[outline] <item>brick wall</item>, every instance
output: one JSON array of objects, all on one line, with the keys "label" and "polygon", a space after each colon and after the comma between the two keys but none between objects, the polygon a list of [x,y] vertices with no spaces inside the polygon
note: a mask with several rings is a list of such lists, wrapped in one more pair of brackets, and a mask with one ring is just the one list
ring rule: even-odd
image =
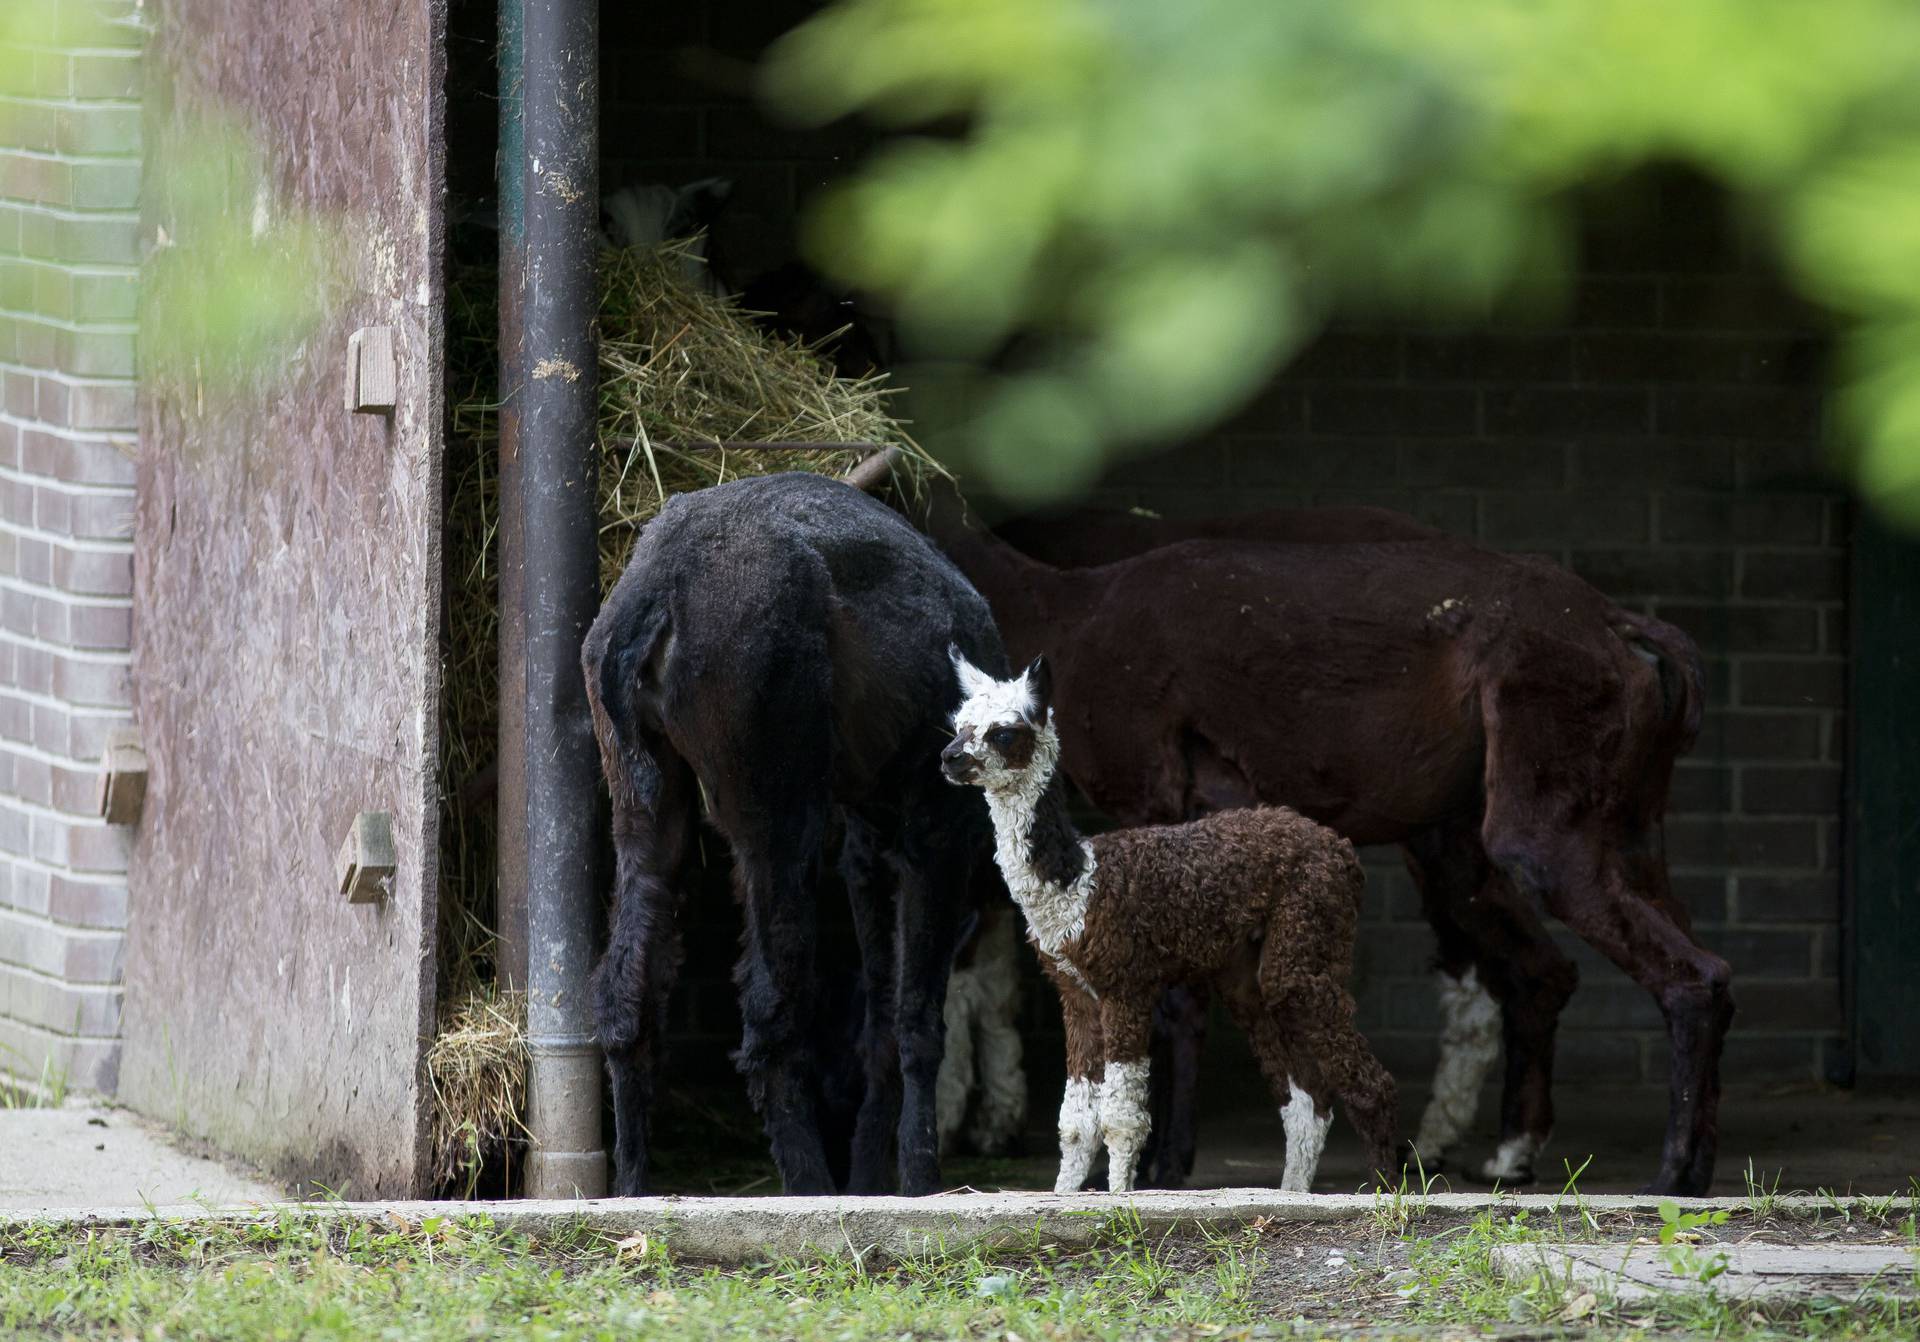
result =
[{"label": "brick wall", "polygon": [[[1732,963],[1739,1013],[1724,1062],[1729,1080],[1810,1080],[1842,1071],[1839,887],[1848,510],[1838,486],[1820,471],[1819,431],[1825,346],[1814,317],[1791,298],[1709,189],[1689,180],[1648,178],[1586,201],[1583,263],[1569,310],[1546,325],[1441,333],[1417,329],[1340,329],[1322,338],[1256,403],[1201,445],[1117,470],[1099,492],[1104,501],[1182,514],[1295,504],[1367,503],[1395,507],[1496,548],[1550,555],[1628,606],[1658,614],[1692,634],[1706,657],[1709,707],[1699,746],[1678,770],[1666,838],[1677,891],[1692,908],[1700,938]],[[1389,1065],[1420,1076],[1433,1058],[1436,1001],[1427,967],[1432,942],[1396,852],[1369,856],[1369,922],[1362,969],[1364,1023]],[[1561,1032],[1561,1077],[1665,1084],[1665,1039],[1651,998],[1562,930],[1583,979]]]},{"label": "brick wall", "polygon": [[133,0],[60,0],[35,47],[0,60],[0,381],[0,1069],[33,1079],[59,1077],[78,1088],[111,1092],[118,1072],[121,947],[126,918],[127,835],[97,819],[97,764],[108,727],[129,717],[133,384],[141,33]]},{"label": "brick wall", "polygon": [[[1740,1012],[1725,1060],[1731,1081],[1812,1079],[1843,1069],[1838,865],[1848,516],[1840,489],[1820,471],[1818,443],[1825,347],[1816,317],[1792,300],[1715,192],[1692,180],[1650,175],[1585,201],[1580,268],[1566,310],[1540,322],[1449,332],[1414,327],[1339,328],[1316,343],[1256,402],[1200,444],[1114,471],[1097,498],[1179,515],[1289,504],[1373,503],[1397,508],[1498,548],[1552,555],[1622,602],[1678,622],[1707,658],[1710,706],[1700,744],[1678,775],[1667,839],[1678,892],[1691,904],[1701,938],[1733,963]],[[768,124],[745,99],[747,61],[811,8],[794,0],[726,0],[634,18],[605,14],[605,183],[734,179],[737,201],[779,234],[815,187],[845,169],[862,140],[843,127],[802,135]],[[1365,1023],[1385,1059],[1405,1076],[1422,1078],[1434,1055],[1431,939],[1396,853],[1370,853],[1369,922],[1360,978]],[[1562,1031],[1560,1076],[1572,1080],[1664,1084],[1665,1044],[1654,1003],[1618,971],[1563,934],[1583,981]],[[688,1054],[715,1059],[738,1031],[724,970],[735,950],[736,917],[718,890],[694,906],[686,989],[674,1011]],[[1055,1008],[1037,985],[1029,1018],[1050,1035]]]},{"label": "brick wall", "polygon": [[640,182],[681,183],[714,175],[732,183],[727,222],[714,246],[733,273],[749,277],[792,258],[792,223],[809,194],[842,173],[872,137],[853,124],[801,132],[770,122],[749,97],[752,64],[770,40],[789,30],[819,6],[803,0],[711,0],[703,4],[647,9],[607,6],[602,13],[603,85],[602,181],[605,191]]}]

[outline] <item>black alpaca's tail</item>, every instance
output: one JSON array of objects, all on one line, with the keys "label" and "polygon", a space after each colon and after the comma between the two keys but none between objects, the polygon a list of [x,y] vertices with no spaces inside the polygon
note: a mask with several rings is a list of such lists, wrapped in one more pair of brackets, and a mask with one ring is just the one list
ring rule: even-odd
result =
[{"label": "black alpaca's tail", "polygon": [[661,768],[644,743],[640,706],[650,687],[644,681],[650,671],[657,673],[659,655],[667,646],[671,618],[662,604],[648,600],[639,610],[623,610],[610,601],[588,635],[582,656],[589,705],[606,781],[617,812],[651,808],[658,796]]}]

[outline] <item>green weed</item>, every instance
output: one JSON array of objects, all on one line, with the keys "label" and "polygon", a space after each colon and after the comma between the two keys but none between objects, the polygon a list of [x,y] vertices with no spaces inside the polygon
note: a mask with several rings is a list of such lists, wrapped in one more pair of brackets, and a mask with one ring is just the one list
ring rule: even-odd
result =
[{"label": "green weed", "polygon": [[1426,1173],[1423,1162],[1415,1150],[1410,1182],[1408,1169],[1403,1166],[1399,1183],[1390,1189],[1374,1188],[1369,1214],[1376,1229],[1383,1236],[1403,1236],[1413,1223],[1426,1214],[1432,1192],[1442,1181],[1441,1175]]},{"label": "green weed", "polygon": [[1729,1212],[1723,1209],[1682,1213],[1673,1200],[1662,1200],[1658,1206],[1661,1223],[1658,1236],[1663,1256],[1674,1275],[1705,1284],[1727,1271],[1728,1259],[1723,1252],[1704,1253],[1695,1246],[1703,1230],[1725,1224],[1729,1218]]},{"label": "green weed", "polygon": [[1750,1157],[1743,1173],[1747,1191],[1747,1199],[1750,1209],[1755,1216],[1763,1218],[1771,1217],[1777,1209],[1782,1171],[1775,1171],[1770,1183],[1765,1176],[1765,1172],[1757,1169]]},{"label": "green weed", "polygon": [[[65,1103],[68,1094],[69,1080],[65,1067],[57,1063],[50,1050],[42,1059],[35,1078],[22,1080],[28,1073],[16,1073],[0,1067],[0,1109],[59,1108]],[[31,1066],[26,1056],[12,1046],[0,1045],[0,1051]]]}]

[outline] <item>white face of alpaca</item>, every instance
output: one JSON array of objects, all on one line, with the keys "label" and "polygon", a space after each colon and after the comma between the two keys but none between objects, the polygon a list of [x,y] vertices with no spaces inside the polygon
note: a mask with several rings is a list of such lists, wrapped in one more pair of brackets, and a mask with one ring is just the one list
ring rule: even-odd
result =
[{"label": "white face of alpaca", "polygon": [[1047,678],[1040,658],[1019,676],[1000,682],[971,664],[956,650],[950,650],[964,699],[950,721],[956,735],[942,753],[942,770],[950,782],[982,786],[991,791],[1019,787],[1037,773],[1042,780],[1049,775],[1058,756],[1058,739],[1052,724],[1052,709],[1044,704]]}]

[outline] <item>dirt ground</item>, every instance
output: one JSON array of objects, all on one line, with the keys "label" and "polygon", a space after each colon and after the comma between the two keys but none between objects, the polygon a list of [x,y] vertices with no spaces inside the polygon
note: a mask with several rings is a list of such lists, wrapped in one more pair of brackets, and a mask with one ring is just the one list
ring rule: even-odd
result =
[{"label": "dirt ground", "polygon": [[[1364,1320],[1377,1325],[1418,1316],[1411,1285],[1437,1271],[1431,1259],[1421,1262],[1421,1250],[1467,1233],[1471,1218],[1434,1215],[1414,1220],[1407,1231],[1426,1240],[1424,1247],[1369,1220],[1344,1223],[1276,1222],[1261,1225],[1247,1293],[1263,1311],[1278,1319],[1295,1318],[1324,1322]],[[1739,1215],[1701,1235],[1700,1252],[1730,1245],[1769,1244],[1800,1247],[1886,1245],[1909,1249],[1912,1241],[1897,1222],[1876,1223],[1860,1218]],[[1660,1223],[1648,1214],[1598,1213],[1594,1226],[1582,1228],[1570,1202],[1565,1221],[1569,1237],[1620,1248],[1656,1237]],[[1167,1265],[1187,1277],[1202,1277],[1218,1269],[1220,1247],[1185,1239],[1166,1244]],[[1538,1217],[1530,1229],[1551,1234],[1552,1222]]]}]

